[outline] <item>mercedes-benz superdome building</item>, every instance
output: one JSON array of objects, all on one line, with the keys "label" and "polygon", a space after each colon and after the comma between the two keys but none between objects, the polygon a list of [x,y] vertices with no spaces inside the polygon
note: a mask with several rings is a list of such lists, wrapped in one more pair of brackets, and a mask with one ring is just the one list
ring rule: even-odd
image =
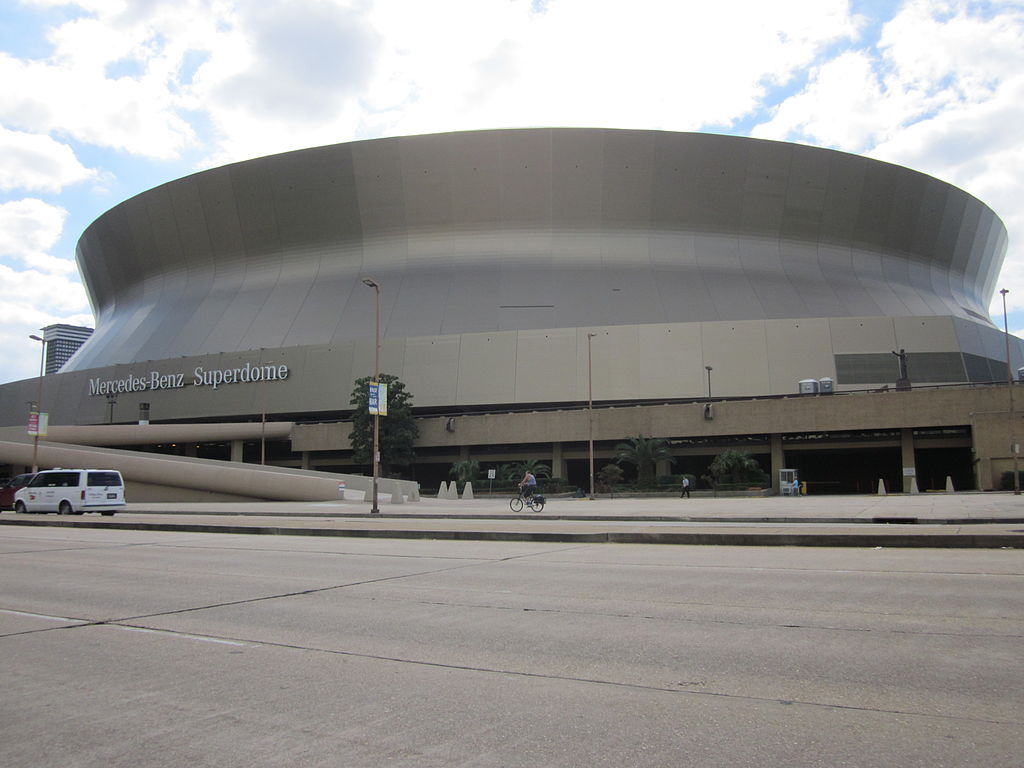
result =
[{"label": "mercedes-benz superdome building", "polygon": [[[829,149],[731,136],[632,130],[521,128],[356,141],[249,160],[178,179],[129,199],[98,218],[82,235],[76,255],[96,316],[96,332],[58,374],[44,378],[44,405],[52,425],[135,425],[141,410],[151,424],[194,425],[189,437],[159,450],[252,461],[252,446],[209,441],[203,425],[264,422],[289,425],[276,436],[269,460],[284,466],[351,471],[347,423],[354,380],[373,373],[379,327],[381,369],[405,382],[420,420],[417,464],[402,471],[428,488],[462,458],[488,464],[538,457],[572,483],[584,485],[590,435],[603,462],[617,442],[636,434],[668,438],[678,462],[662,471],[700,473],[722,447],[742,447],[768,468],[797,467],[813,491],[875,491],[880,478],[892,486],[994,487],[1011,459],[1012,372],[1024,363],[1021,342],[990,322],[988,308],[1007,245],[1007,230],[994,212],[967,192],[914,170]],[[38,383],[33,379],[0,387],[0,415],[7,426],[23,425]]]}]

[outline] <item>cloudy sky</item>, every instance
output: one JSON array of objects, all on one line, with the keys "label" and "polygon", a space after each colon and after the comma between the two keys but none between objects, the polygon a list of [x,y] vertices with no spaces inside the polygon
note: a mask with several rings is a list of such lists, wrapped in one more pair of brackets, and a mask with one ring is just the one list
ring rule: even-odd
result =
[{"label": "cloudy sky", "polygon": [[[92,314],[73,259],[76,240],[93,219],[133,194],[189,173],[230,162],[309,146],[385,136],[497,127],[578,126],[716,132],[800,142],[862,154],[920,170],[963,188],[996,209],[1010,231],[1010,248],[998,286],[1009,288],[1010,330],[1024,329],[1024,0],[777,0],[630,0],[117,0],[0,0],[0,382],[32,377],[38,372],[39,346],[27,336],[52,322],[92,325]],[[1001,328],[1002,306],[998,292],[991,310]]]}]

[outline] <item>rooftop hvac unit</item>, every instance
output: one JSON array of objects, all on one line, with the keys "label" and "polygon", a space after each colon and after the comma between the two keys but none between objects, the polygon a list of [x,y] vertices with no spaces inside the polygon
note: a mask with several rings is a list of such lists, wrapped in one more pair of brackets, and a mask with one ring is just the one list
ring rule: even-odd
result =
[{"label": "rooftop hvac unit", "polygon": [[820,393],[825,394],[830,394],[834,392],[834,380],[829,377],[818,379]]},{"label": "rooftop hvac unit", "polygon": [[815,394],[819,392],[819,381],[815,379],[804,379],[799,382],[799,394],[803,395],[808,394]]}]

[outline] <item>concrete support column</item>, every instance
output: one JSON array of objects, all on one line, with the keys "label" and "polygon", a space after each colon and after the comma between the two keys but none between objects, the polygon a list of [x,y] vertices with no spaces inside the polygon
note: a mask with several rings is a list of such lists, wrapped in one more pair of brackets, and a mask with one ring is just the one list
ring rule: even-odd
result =
[{"label": "concrete support column", "polygon": [[561,442],[554,442],[552,445],[552,460],[551,465],[552,477],[560,478],[564,480],[567,474],[567,467],[563,452],[563,446]]},{"label": "concrete support column", "polygon": [[785,458],[781,434],[772,434],[770,437],[770,459],[771,465],[769,469],[773,494],[777,495],[781,494],[781,488],[779,478],[779,470],[785,468]]},{"label": "concrete support column", "polygon": [[301,470],[311,470],[311,451],[301,451]]},{"label": "concrete support column", "polygon": [[912,474],[908,474],[907,470],[916,470],[914,450],[913,432],[912,428],[901,428],[901,450],[903,474],[902,483],[902,489],[904,493],[910,493],[915,484],[915,476]]},{"label": "concrete support column", "polygon": [[459,462],[470,461],[470,450],[468,445],[460,446],[459,453]]},{"label": "concrete support column", "polygon": [[239,463],[243,462],[243,452],[244,442],[241,440],[233,440],[231,443],[231,454],[230,461]]},{"label": "concrete support column", "polygon": [[669,459],[661,459],[656,461],[655,478],[662,476],[670,475],[672,471],[671,463]]},{"label": "concrete support column", "polygon": [[979,490],[986,491],[994,490],[995,487],[992,482],[993,471],[990,457],[984,457],[976,460],[975,467],[975,472],[976,486]]}]

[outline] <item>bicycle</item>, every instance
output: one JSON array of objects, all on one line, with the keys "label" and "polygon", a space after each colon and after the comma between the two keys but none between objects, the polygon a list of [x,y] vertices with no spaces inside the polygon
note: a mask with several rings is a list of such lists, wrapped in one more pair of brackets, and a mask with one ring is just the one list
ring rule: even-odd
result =
[{"label": "bicycle", "polygon": [[545,500],[543,496],[535,493],[528,496],[523,496],[521,488],[520,492],[510,500],[510,507],[513,512],[521,512],[525,504],[531,511],[539,513],[543,511],[545,504]]}]

